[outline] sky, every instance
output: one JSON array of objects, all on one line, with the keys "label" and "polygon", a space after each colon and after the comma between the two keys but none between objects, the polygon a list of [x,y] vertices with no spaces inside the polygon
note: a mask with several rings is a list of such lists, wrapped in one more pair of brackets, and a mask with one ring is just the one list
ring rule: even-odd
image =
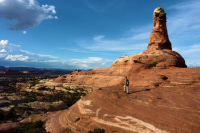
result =
[{"label": "sky", "polygon": [[160,7],[164,8],[167,15],[167,25],[169,37],[172,44],[172,49],[181,54],[184,58],[188,67],[200,66],[200,1],[198,0],[159,0],[161,1],[155,0],[0,0],[0,66],[18,66],[44,68],[78,69],[109,68],[116,59],[125,55],[133,55],[141,52],[147,49],[149,36],[153,28],[153,12],[155,8]]}]

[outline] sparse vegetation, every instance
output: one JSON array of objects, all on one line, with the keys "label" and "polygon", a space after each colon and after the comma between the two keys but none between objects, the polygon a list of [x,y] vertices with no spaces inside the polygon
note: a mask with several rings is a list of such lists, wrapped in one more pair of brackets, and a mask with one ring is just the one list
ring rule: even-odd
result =
[{"label": "sparse vegetation", "polygon": [[20,124],[18,127],[14,128],[11,129],[3,133],[46,133],[46,131],[43,126],[44,123],[41,121],[35,121],[37,122],[33,122],[21,123]]},{"label": "sparse vegetation", "polygon": [[[64,87],[62,83],[54,86],[45,86],[45,80],[49,81],[48,79],[44,79],[41,83],[41,77],[24,77],[10,76],[8,77],[0,77],[1,100],[5,100],[0,104],[0,123],[17,122],[21,121],[22,119],[29,118],[29,122],[21,124],[17,127],[5,132],[6,133],[22,133],[26,132],[27,133],[31,132],[32,133],[38,133],[47,132],[43,129],[43,125],[40,120],[40,122],[36,122],[35,115],[51,111],[55,111],[61,109],[65,109],[71,106],[77,102],[81,97],[86,95],[88,92],[85,87],[76,88],[73,86],[72,88],[67,86]],[[65,103],[63,107],[63,102]]]},{"label": "sparse vegetation", "polygon": [[151,64],[151,66],[156,67],[156,65],[159,63],[157,61],[153,61]]},{"label": "sparse vegetation", "polygon": [[86,94],[83,89],[75,89],[73,93],[69,92],[57,91],[52,92],[52,94],[45,94],[33,92],[20,92],[20,94],[26,96],[33,99],[31,100],[33,101],[50,102],[62,101],[66,103],[69,106],[71,106],[78,101],[81,97],[81,96],[85,96]]},{"label": "sparse vegetation", "polygon": [[92,131],[88,131],[88,133],[105,133],[105,130],[104,129],[96,128]]},{"label": "sparse vegetation", "polygon": [[33,114],[31,114],[29,118],[30,122],[33,122],[31,123],[35,122],[35,115]]}]

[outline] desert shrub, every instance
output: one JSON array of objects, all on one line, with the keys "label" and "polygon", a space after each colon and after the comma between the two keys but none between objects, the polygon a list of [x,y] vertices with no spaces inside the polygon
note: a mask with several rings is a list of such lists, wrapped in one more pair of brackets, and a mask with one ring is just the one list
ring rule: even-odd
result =
[{"label": "desert shrub", "polygon": [[43,86],[37,89],[41,91],[45,90],[49,90],[51,89],[45,86]]},{"label": "desert shrub", "polygon": [[81,97],[81,96],[85,96],[86,95],[85,93],[81,91],[82,92],[78,92],[77,90],[75,91],[74,92],[74,93],[59,91],[61,92],[56,92],[52,94],[48,94],[44,95],[41,99],[37,99],[44,102],[49,102],[62,101],[66,103],[69,107],[76,103]]},{"label": "desert shrub", "polygon": [[34,86],[39,83],[39,80],[37,78],[36,80],[30,81],[31,86]]},{"label": "desert shrub", "polygon": [[5,117],[2,111],[0,111],[0,121],[4,120],[5,118]]},{"label": "desert shrub", "polygon": [[37,121],[35,122],[30,122],[24,123],[20,123],[18,127],[14,128],[11,129],[5,132],[6,133],[46,133],[46,131],[43,127],[43,124],[45,124],[41,121]]},{"label": "desert shrub", "polygon": [[104,129],[96,128],[92,131],[88,131],[88,133],[105,133],[105,130]]},{"label": "desert shrub", "polygon": [[66,103],[69,107],[76,103],[81,97],[86,95],[86,94],[83,89],[75,89],[73,93],[60,91],[57,91],[51,94],[45,94],[45,95],[41,93],[31,92],[21,92],[22,95],[32,98],[32,101],[50,102],[62,101]]},{"label": "desert shrub", "polygon": [[59,84],[55,87],[63,87],[63,84]]},{"label": "desert shrub", "polygon": [[154,61],[150,64],[154,67],[157,67],[155,66],[159,63],[156,61]]},{"label": "desert shrub", "polygon": [[16,112],[14,108],[9,109],[11,110],[6,114],[6,119],[12,119],[12,120],[16,118],[17,117]]},{"label": "desert shrub", "polygon": [[35,115],[33,114],[31,114],[29,118],[30,122],[35,122]]}]

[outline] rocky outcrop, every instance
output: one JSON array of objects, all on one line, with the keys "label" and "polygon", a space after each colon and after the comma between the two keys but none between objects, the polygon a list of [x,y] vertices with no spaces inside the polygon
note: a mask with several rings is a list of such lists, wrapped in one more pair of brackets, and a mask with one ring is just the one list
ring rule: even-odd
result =
[{"label": "rocky outcrop", "polygon": [[164,10],[164,9],[159,7],[154,10],[154,27],[150,35],[147,50],[144,51],[138,54],[137,54],[130,56],[124,56],[118,59],[113,63],[111,68],[115,68],[122,69],[122,73],[126,72],[128,73],[131,69],[137,71],[141,69],[148,69],[154,66],[162,68],[179,67],[185,68],[186,66],[184,58],[178,53],[174,51],[172,51],[172,46],[170,41],[168,35],[166,24],[166,14]]},{"label": "rocky outcrop", "polygon": [[23,75],[23,73],[19,71],[15,70],[11,70],[9,67],[8,69],[5,73],[4,71],[4,75]]},{"label": "rocky outcrop", "polygon": [[162,69],[154,68],[144,70],[137,73],[133,73],[129,76],[130,84],[130,94],[123,93],[123,84],[120,84],[121,80],[119,79],[115,86],[100,88],[96,90],[84,97],[74,105],[67,110],[60,111],[52,115],[50,119],[47,120],[46,125],[47,131],[54,132],[67,132],[71,133],[86,132],[95,128],[100,128],[105,129],[105,131],[109,133],[116,132],[130,133],[135,132],[146,132],[175,133],[179,132],[184,133],[197,133],[200,129],[199,124],[200,110],[200,88],[200,68],[178,68]]},{"label": "rocky outcrop", "polygon": [[153,23],[154,21],[154,27],[151,34],[150,35],[148,46],[147,50],[158,50],[167,49],[172,50],[171,42],[169,41],[167,29],[166,24],[166,14],[163,8],[162,8],[159,7],[154,10],[154,18]]},{"label": "rocky outcrop", "polygon": [[[111,68],[101,69],[95,69],[91,71],[76,71],[68,75],[62,76],[56,79],[55,82],[73,83],[81,85],[95,86],[96,90],[82,98],[67,110],[57,112],[47,119],[45,127],[47,131],[59,133],[62,132],[74,133],[83,132],[87,132],[96,128],[100,128],[105,129],[106,133],[111,133],[115,132],[124,133],[143,132],[154,133],[175,133],[179,132],[184,133],[197,133],[200,129],[200,123],[199,119],[200,115],[200,68],[187,68],[185,61],[181,55],[174,51],[168,37],[166,23],[166,14],[162,8],[156,8],[154,12],[154,28],[150,36],[147,50],[131,56],[124,56],[119,58],[112,64]],[[130,81],[129,92],[131,93],[127,94],[123,91],[124,79],[126,75]]]}]

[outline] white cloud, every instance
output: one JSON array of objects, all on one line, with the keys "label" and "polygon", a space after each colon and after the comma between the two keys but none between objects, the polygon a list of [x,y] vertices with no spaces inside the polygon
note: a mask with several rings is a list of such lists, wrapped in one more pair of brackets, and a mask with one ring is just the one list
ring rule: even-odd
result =
[{"label": "white cloud", "polygon": [[32,57],[32,58],[36,58],[38,60],[42,60],[40,61],[45,60],[47,60],[52,59],[50,60],[54,59],[53,60],[57,58],[58,57],[55,57],[51,55],[49,55],[37,54],[26,50],[20,49],[20,53],[25,54]]},{"label": "white cloud", "polygon": [[113,60],[104,59],[99,57],[87,57],[89,58],[81,59],[74,59],[67,61],[67,62],[76,66],[79,68],[84,69],[99,68],[103,68],[110,67],[113,62]]},{"label": "white cloud", "polygon": [[131,53],[133,54],[145,50],[148,44],[148,37],[143,37],[145,36],[143,35],[148,33],[140,34],[141,33],[125,38],[121,38],[114,40],[108,39],[104,39],[105,36],[103,35],[101,35],[94,37],[92,41],[90,40],[81,40],[77,41],[78,44],[85,49],[92,51],[109,51],[113,52],[118,51],[126,53]]},{"label": "white cloud", "polygon": [[71,64],[70,65],[75,67],[73,68],[86,69],[102,68],[106,68],[111,66],[111,63],[115,62],[112,60],[105,59],[98,57],[87,57],[89,58],[79,59],[63,60],[46,60],[43,62],[50,63],[51,63],[59,65],[67,65]]},{"label": "white cloud", "polygon": [[58,17],[53,15],[56,13],[55,7],[50,5],[44,5],[40,6],[38,2],[35,0],[1,0],[0,3],[0,18],[5,19],[12,22],[17,22],[14,24],[9,24],[9,29],[12,30],[21,30],[36,26],[40,24],[44,19],[49,19],[56,18]]},{"label": "white cloud", "polygon": [[200,52],[199,54],[200,48],[200,43],[199,45],[200,39],[200,16],[198,15],[200,11],[199,4],[200,6],[200,1],[196,0],[190,0],[192,1],[188,1],[171,6],[168,10],[172,12],[168,20],[168,30],[170,39],[172,43],[173,50],[175,50],[181,54],[185,59],[188,66],[200,66],[199,61],[200,63]]},{"label": "white cloud", "polygon": [[46,58],[55,59],[58,58],[51,55],[47,55],[39,54],[34,54],[40,57],[41,58]]},{"label": "white cloud", "polygon": [[[23,65],[25,62],[26,66],[28,64],[32,65],[37,64],[41,64],[42,62],[43,67],[46,63],[46,66],[56,67],[69,68],[69,67],[72,68],[89,69],[94,68],[110,67],[110,65],[113,61],[105,59],[98,57],[90,57],[82,59],[81,59],[61,60],[54,56],[50,55],[39,54],[35,53],[25,50],[22,49],[20,45],[11,44],[8,40],[1,40],[0,42],[2,49],[0,49],[0,61],[10,61],[19,63],[19,60]],[[9,51],[11,52],[6,52]]]},{"label": "white cloud", "polygon": [[195,45],[190,46],[193,48],[200,48],[200,44],[197,44]]},{"label": "white cloud", "polygon": [[27,56],[25,56],[21,54],[22,55],[8,55],[5,59],[5,60],[16,61],[28,61],[31,59]]},{"label": "white cloud", "polygon": [[53,60],[57,58],[58,57],[51,56],[53,55],[48,55],[38,54],[25,50],[22,49],[20,45],[11,44],[8,40],[1,40],[0,43],[0,53],[4,53],[4,56],[6,60],[17,61],[15,60],[22,61],[38,61]]},{"label": "white cloud", "polygon": [[98,12],[102,12],[117,8],[118,9],[117,7],[121,7],[119,6],[123,5],[124,1],[120,0],[114,0],[108,1],[110,0],[103,1],[102,0],[103,4],[100,4],[93,0],[84,0],[85,3],[87,7],[94,11]]},{"label": "white cloud", "polygon": [[9,44],[8,40],[1,40],[0,43],[0,49],[4,48],[9,45]]},{"label": "white cloud", "polygon": [[0,53],[7,53],[9,52],[4,49],[2,49],[1,48]]},{"label": "white cloud", "polygon": [[174,13],[170,16],[169,15],[168,24],[168,30],[170,35],[179,39],[183,38],[185,40],[195,38],[199,38],[200,36],[200,28],[198,28],[200,25],[200,16],[198,15],[200,11],[199,4],[200,6],[200,1],[195,0],[191,0],[186,2],[171,6],[168,10]]},{"label": "white cloud", "polygon": [[88,66],[89,65],[85,64],[80,65],[85,68],[88,68]]},{"label": "white cloud", "polygon": [[137,34],[130,38],[130,39],[135,40],[142,40],[149,39],[150,32],[146,32],[148,33],[143,33]]},{"label": "white cloud", "polygon": [[104,38],[106,36],[102,35],[97,35],[99,36],[95,36],[93,39],[93,40],[98,41]]},{"label": "white cloud", "polygon": [[28,31],[23,31],[23,34],[26,34],[27,32]]},{"label": "white cloud", "polygon": [[0,43],[0,53],[8,53],[9,51],[5,49],[8,45],[9,47],[9,41],[7,40],[1,40]]}]

